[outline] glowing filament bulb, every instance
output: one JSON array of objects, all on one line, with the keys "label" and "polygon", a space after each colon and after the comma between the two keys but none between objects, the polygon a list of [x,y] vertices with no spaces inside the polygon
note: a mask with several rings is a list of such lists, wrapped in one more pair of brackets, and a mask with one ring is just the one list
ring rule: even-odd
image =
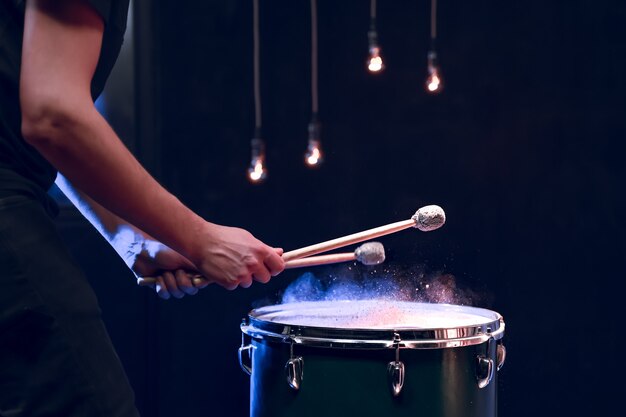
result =
[{"label": "glowing filament bulb", "polygon": [[307,150],[305,154],[305,162],[308,166],[313,167],[320,165],[323,160],[322,156],[320,138],[320,125],[317,120],[317,116],[314,116],[313,120],[309,123],[308,128],[309,137]]},{"label": "glowing filament bulb", "polygon": [[373,73],[377,73],[381,71],[384,67],[382,58],[380,55],[380,48],[376,46],[372,46],[374,47],[370,47],[370,51],[369,58],[367,62],[367,67],[369,71]]},{"label": "glowing filament bulb", "polygon": [[266,177],[266,172],[261,158],[257,158],[257,159],[252,161],[250,166],[248,170],[248,176],[251,182],[258,182],[263,181]]},{"label": "glowing filament bulb", "polygon": [[426,87],[427,91],[433,94],[439,93],[442,89],[442,81],[440,71],[438,66],[436,62],[436,56],[435,52],[431,51],[428,55],[428,76],[426,80]]},{"label": "glowing filament bulb", "polygon": [[252,145],[252,157],[250,165],[248,169],[248,176],[249,180],[253,183],[259,183],[266,179],[267,173],[264,163],[264,143],[259,139],[253,139],[251,143]]},{"label": "glowing filament bulb", "polygon": [[321,163],[322,157],[321,150],[319,144],[319,142],[315,141],[310,141],[307,151],[305,155],[305,159],[306,163],[310,166],[315,166]]},{"label": "glowing filament bulb", "polygon": [[438,73],[437,69],[435,68],[430,74],[427,79],[426,84],[427,90],[430,92],[435,93],[439,91],[440,91],[441,84],[441,80]]}]

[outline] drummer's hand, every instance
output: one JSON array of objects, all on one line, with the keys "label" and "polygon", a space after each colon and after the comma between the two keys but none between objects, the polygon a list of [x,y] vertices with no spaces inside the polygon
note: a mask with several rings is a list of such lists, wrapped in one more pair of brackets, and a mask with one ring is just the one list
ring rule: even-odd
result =
[{"label": "drummer's hand", "polygon": [[[176,298],[182,298],[185,294],[189,295],[193,295],[197,293],[199,289],[206,287],[210,282],[205,280],[192,280],[196,273],[196,267],[186,258],[170,248],[156,241],[146,241],[143,245],[143,250],[137,255],[131,268],[137,276],[138,284],[143,286],[147,285],[154,289],[161,298],[168,299],[172,296]],[[149,278],[144,280],[144,276]]]},{"label": "drummer's hand", "polygon": [[282,248],[273,248],[256,239],[252,234],[243,229],[207,223],[207,227],[203,230],[200,240],[202,244],[193,260],[201,274],[209,280],[217,283],[227,289],[232,290],[240,286],[244,288],[250,287],[253,281],[267,283],[272,277],[277,275],[284,270],[285,263],[281,256],[283,252]]},{"label": "drummer's hand", "polygon": [[209,285],[211,283],[204,278],[198,279],[196,274],[180,269],[170,271],[162,271],[157,275],[149,277],[137,277],[137,283],[141,286],[148,286],[155,290],[160,297],[167,300],[172,296],[176,298],[181,298],[185,295],[194,295],[201,289]]}]

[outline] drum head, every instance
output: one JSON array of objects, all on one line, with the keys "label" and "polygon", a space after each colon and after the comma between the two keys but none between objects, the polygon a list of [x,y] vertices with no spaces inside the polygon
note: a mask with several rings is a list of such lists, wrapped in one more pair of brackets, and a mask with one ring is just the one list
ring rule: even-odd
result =
[{"label": "drum head", "polygon": [[289,325],[324,327],[343,329],[388,329],[392,330],[409,329],[435,329],[463,327],[481,325],[499,319],[500,315],[495,312],[480,308],[446,304],[438,304],[383,300],[352,300],[350,301],[327,301],[292,303],[265,307],[253,310],[250,315],[260,320]]},{"label": "drum head", "polygon": [[252,310],[248,315],[249,324],[242,324],[242,331],[250,336],[261,339],[270,339],[317,345],[351,345],[361,347],[389,347],[400,337],[404,346],[413,348],[448,347],[480,343],[492,337],[496,339],[501,338],[504,330],[504,323],[500,314],[487,309],[457,305],[383,300],[349,300],[344,301],[315,301],[292,303],[264,307]]}]

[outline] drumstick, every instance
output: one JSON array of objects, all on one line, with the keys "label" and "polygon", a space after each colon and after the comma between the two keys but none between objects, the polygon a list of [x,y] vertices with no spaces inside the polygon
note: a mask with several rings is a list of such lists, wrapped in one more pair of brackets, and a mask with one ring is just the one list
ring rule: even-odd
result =
[{"label": "drumstick", "polygon": [[[438,229],[444,224],[446,219],[444,210],[440,207],[436,205],[430,205],[419,208],[410,219],[393,223],[353,234],[312,245],[284,253],[282,257],[286,262],[286,269],[290,261],[311,256],[324,252],[400,231],[412,227],[416,228],[422,231],[430,231]],[[152,277],[141,277],[137,279],[140,286],[153,285],[157,280]],[[192,279],[195,285],[200,285],[205,282],[204,278],[199,275],[195,275]],[[304,266],[311,266],[315,265],[316,260],[311,260],[309,265],[307,261]],[[327,262],[327,259],[322,258],[322,262]],[[317,263],[321,260],[317,258]]]},{"label": "drumstick", "polygon": [[[354,252],[350,253],[339,253],[316,256],[305,258],[296,259],[285,263],[285,269],[325,265],[356,260],[366,265],[376,265],[382,263],[385,259],[385,253],[383,245],[378,242],[368,242],[356,248]],[[156,278],[152,277],[140,277],[136,280],[139,286],[150,286],[156,284]],[[207,283],[207,280],[201,275],[195,274],[190,277],[194,285],[199,286]]]},{"label": "drumstick", "polygon": [[285,263],[285,269],[312,266],[316,266],[356,260],[365,265],[376,265],[385,261],[385,255],[384,246],[378,242],[368,242],[356,248],[354,252],[350,253],[341,253],[331,254],[301,258],[292,260]]},{"label": "drumstick", "polygon": [[[147,276],[145,277],[137,277],[137,284],[140,286],[151,286],[156,284],[157,279],[154,277]],[[212,282],[208,282],[202,275],[197,274],[193,274],[187,273],[195,286],[201,286]]]},{"label": "drumstick", "polygon": [[282,257],[286,261],[302,258],[306,257],[352,244],[379,237],[413,227],[423,231],[431,231],[440,228],[445,222],[445,213],[441,207],[434,205],[430,205],[418,209],[414,215],[408,220],[401,221],[360,232],[298,249],[284,253]]}]

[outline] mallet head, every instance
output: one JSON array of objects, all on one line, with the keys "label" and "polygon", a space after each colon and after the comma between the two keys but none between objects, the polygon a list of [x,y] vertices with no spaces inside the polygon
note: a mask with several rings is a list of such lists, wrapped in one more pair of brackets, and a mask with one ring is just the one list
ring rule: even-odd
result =
[{"label": "mallet head", "polygon": [[377,242],[367,242],[356,248],[355,252],[356,259],[360,262],[365,265],[376,265],[382,263],[385,259],[385,254],[384,247],[381,243]]},{"label": "mallet head", "polygon": [[418,209],[416,213],[411,217],[415,222],[415,228],[424,231],[430,231],[435,230],[439,228],[444,224],[446,219],[445,214],[442,208],[436,205],[429,205]]}]

